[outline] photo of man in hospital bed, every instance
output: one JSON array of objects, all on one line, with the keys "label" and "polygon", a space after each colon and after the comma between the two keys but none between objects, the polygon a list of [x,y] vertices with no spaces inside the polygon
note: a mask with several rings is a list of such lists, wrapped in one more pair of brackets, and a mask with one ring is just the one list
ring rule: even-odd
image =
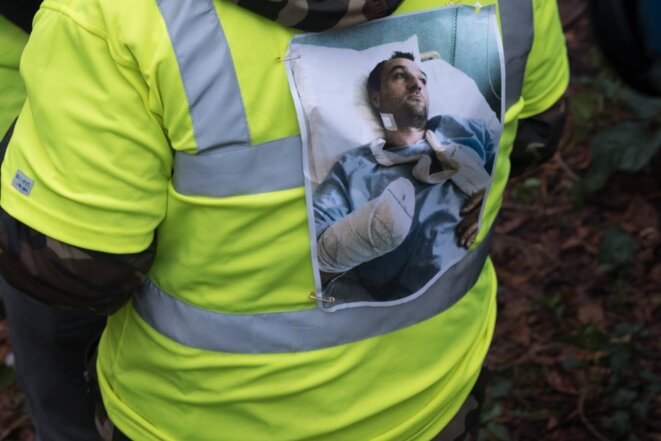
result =
[{"label": "photo of man in hospital bed", "polygon": [[350,292],[353,301],[387,301],[405,297],[416,292],[465,252],[477,235],[481,205],[491,177],[497,141],[484,120],[448,114],[429,117],[430,100],[427,75],[412,53],[395,51],[390,58],[379,62],[369,74],[366,86],[369,103],[382,125],[384,136],[364,145],[346,151],[314,190],[313,200],[318,265],[325,293],[330,296]]}]

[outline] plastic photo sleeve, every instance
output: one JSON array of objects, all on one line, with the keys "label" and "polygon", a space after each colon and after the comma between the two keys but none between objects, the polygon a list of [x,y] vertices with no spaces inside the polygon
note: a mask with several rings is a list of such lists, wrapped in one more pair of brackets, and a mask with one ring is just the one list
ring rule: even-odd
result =
[{"label": "plastic photo sleeve", "polygon": [[490,186],[504,114],[504,73],[501,40],[494,7],[453,6],[387,18],[344,30],[297,36],[292,40],[287,57],[288,76],[303,138],[307,204],[319,307],[329,310],[358,306],[383,306],[401,303],[424,294],[431,287],[444,286],[443,273],[466,256],[478,230],[482,206]]}]

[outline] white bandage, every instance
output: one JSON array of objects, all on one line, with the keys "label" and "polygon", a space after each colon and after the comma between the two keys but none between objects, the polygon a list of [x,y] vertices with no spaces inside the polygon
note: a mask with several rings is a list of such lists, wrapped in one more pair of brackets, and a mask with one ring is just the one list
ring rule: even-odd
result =
[{"label": "white bandage", "polygon": [[456,171],[450,178],[457,187],[468,196],[486,188],[489,184],[491,178],[484,168],[484,162],[474,150],[468,147],[453,143],[447,143],[441,144],[432,131],[427,131],[425,137],[434,151],[440,163],[444,165],[451,164]]},{"label": "white bandage", "polygon": [[319,268],[322,272],[333,273],[340,273],[387,253],[399,246],[405,239],[410,229],[415,209],[415,190],[413,185],[407,178],[399,178],[387,186],[381,195],[351,213],[328,228],[317,241],[317,249]]}]

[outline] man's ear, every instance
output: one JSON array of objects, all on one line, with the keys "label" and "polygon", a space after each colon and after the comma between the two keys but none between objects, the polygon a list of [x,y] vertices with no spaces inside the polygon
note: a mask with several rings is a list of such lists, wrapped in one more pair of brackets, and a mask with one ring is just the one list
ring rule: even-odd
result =
[{"label": "man's ear", "polygon": [[370,102],[373,108],[377,110],[379,110],[380,106],[380,95],[378,91],[371,91],[369,95]]}]

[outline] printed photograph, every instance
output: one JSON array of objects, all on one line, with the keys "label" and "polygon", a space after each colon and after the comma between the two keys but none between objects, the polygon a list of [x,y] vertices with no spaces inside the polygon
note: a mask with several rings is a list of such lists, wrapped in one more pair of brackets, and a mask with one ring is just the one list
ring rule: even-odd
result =
[{"label": "printed photograph", "polygon": [[502,125],[503,72],[500,39],[494,7],[476,8],[461,5],[394,17],[345,30],[331,32],[298,36],[292,41],[288,55],[288,73],[302,131],[310,228],[318,291],[324,307],[382,305],[406,301],[439,284],[442,289],[443,273],[467,254],[479,230],[481,209],[489,187]]}]

